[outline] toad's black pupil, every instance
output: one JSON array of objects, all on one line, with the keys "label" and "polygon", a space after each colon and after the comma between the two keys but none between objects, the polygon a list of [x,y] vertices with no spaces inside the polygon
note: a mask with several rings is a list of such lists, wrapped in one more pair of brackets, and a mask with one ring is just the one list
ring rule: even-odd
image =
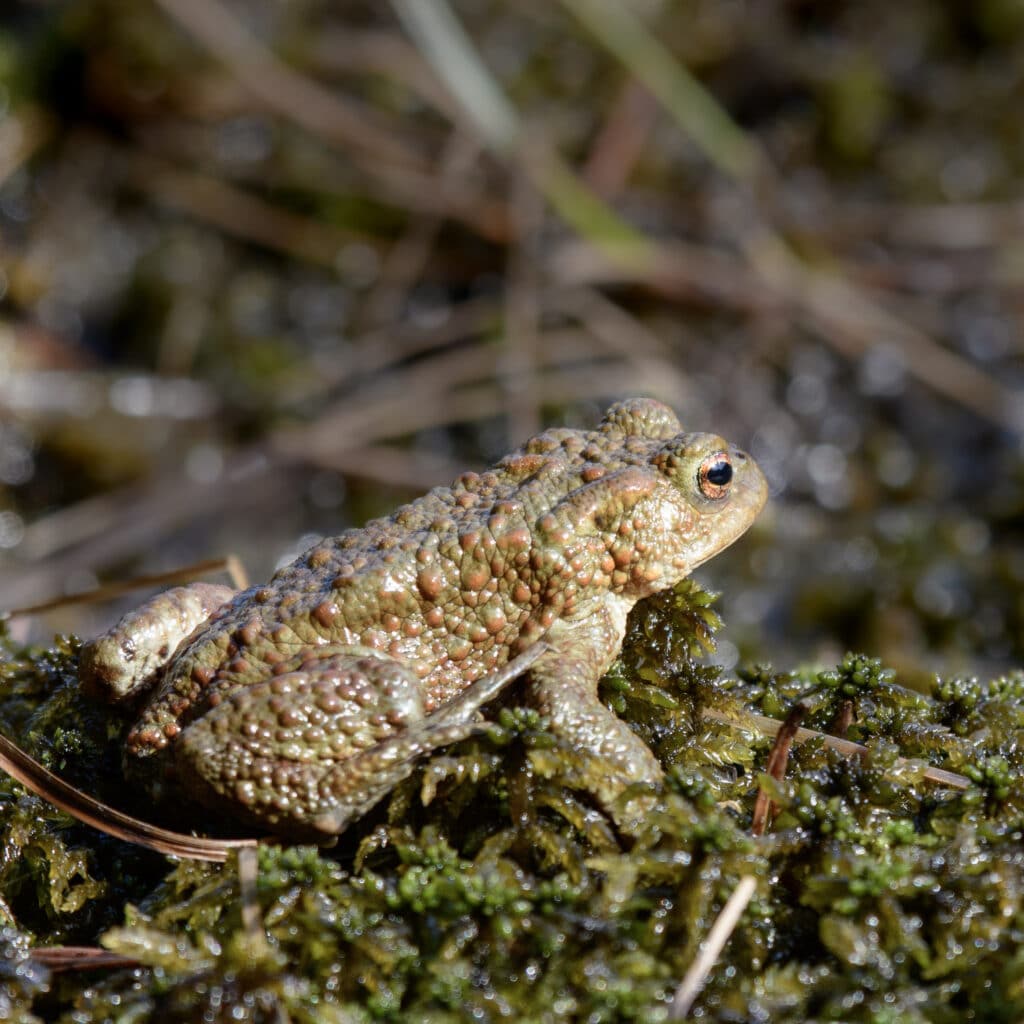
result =
[{"label": "toad's black pupil", "polygon": [[706,477],[707,481],[712,484],[719,487],[723,487],[729,484],[733,475],[732,465],[728,462],[723,460],[715,463],[707,470]]}]

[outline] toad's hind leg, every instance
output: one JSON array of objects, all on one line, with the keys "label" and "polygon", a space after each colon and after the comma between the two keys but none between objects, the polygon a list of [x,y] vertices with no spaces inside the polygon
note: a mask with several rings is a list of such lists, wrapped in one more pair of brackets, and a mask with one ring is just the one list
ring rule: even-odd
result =
[{"label": "toad's hind leg", "polygon": [[301,668],[236,692],[187,727],[175,743],[175,760],[182,787],[199,801],[289,837],[320,839],[336,836],[411,773],[419,757],[470,735],[477,727],[477,710],[536,660],[544,648],[540,645],[475,683],[427,717],[423,712],[420,680],[401,662],[361,652],[339,653],[318,660],[315,655]]}]

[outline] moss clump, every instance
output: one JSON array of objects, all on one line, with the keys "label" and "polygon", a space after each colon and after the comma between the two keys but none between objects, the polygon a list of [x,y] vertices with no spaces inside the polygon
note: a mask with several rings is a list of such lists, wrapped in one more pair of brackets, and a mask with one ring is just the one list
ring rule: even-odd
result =
[{"label": "moss clump", "polygon": [[[0,869],[5,958],[0,963],[0,1009],[61,1020],[294,1020],[298,1021],[667,1020],[673,990],[740,876],[754,875],[759,889],[698,1003],[704,1019],[894,1021],[1018,1020],[1024,1012],[1024,828],[1019,750],[1024,747],[1023,678],[936,680],[927,693],[903,689],[890,669],[862,655],[847,655],[834,669],[777,673],[762,665],[730,679],[698,660],[719,624],[710,596],[690,582],[636,609],[621,658],[601,686],[605,699],[643,735],[667,767],[666,782],[637,836],[620,837],[579,783],[589,772],[584,754],[565,748],[536,713],[507,702],[480,734],[433,757],[333,850],[265,847],[259,852],[259,938],[244,932],[236,867],[167,862],[75,826],[9,781],[0,780],[4,859]],[[113,763],[120,724],[79,703],[72,687],[76,647],[66,642],[46,655],[16,650],[6,640],[0,692],[8,732],[78,779]],[[808,709],[808,723],[824,729],[844,710],[850,736],[868,745],[864,758],[844,758],[815,740],[796,747],[786,777],[776,784],[762,774],[770,740],[741,725],[748,710],[782,715],[799,699]],[[25,940],[60,941],[71,935],[138,958],[145,969],[48,980],[45,971],[25,967]],[[759,783],[769,786],[778,809],[771,833],[758,841],[748,835],[752,799]],[[963,773],[971,782],[965,791],[942,789],[922,778],[926,763]],[[706,718],[706,707],[735,719],[741,727]],[[119,780],[97,778],[100,792]]]},{"label": "moss clump", "polygon": [[49,989],[50,971],[32,962],[29,939],[12,926],[6,925],[0,928],[0,1020],[35,1024],[42,1019],[32,1012],[32,1007],[37,998],[44,996]]}]

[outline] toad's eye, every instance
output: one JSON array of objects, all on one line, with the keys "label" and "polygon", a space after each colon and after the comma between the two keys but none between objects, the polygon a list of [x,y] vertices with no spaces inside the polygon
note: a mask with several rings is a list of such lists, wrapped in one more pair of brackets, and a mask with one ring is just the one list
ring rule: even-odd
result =
[{"label": "toad's eye", "polygon": [[698,473],[698,482],[701,493],[707,498],[717,500],[725,497],[733,476],[733,469],[727,453],[718,453],[707,458],[701,463]]}]

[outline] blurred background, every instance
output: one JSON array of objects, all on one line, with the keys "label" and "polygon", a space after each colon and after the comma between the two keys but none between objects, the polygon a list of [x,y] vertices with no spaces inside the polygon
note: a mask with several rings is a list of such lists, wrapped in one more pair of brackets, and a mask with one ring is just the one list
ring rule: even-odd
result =
[{"label": "blurred background", "polygon": [[[4,0],[0,14],[0,608],[8,610],[233,553],[259,581],[308,545],[503,455],[546,424],[593,425],[610,399],[646,393],[673,405],[687,428],[713,430],[750,449],[771,479],[772,504],[748,538],[699,571],[727,621],[718,656],[724,665],[772,660],[780,668],[860,649],[914,676],[997,670],[1024,659],[1024,6],[1018,0],[805,2],[717,0],[287,0]],[[14,619],[16,635],[44,639],[56,629],[89,634],[143,596],[139,593]]]}]

